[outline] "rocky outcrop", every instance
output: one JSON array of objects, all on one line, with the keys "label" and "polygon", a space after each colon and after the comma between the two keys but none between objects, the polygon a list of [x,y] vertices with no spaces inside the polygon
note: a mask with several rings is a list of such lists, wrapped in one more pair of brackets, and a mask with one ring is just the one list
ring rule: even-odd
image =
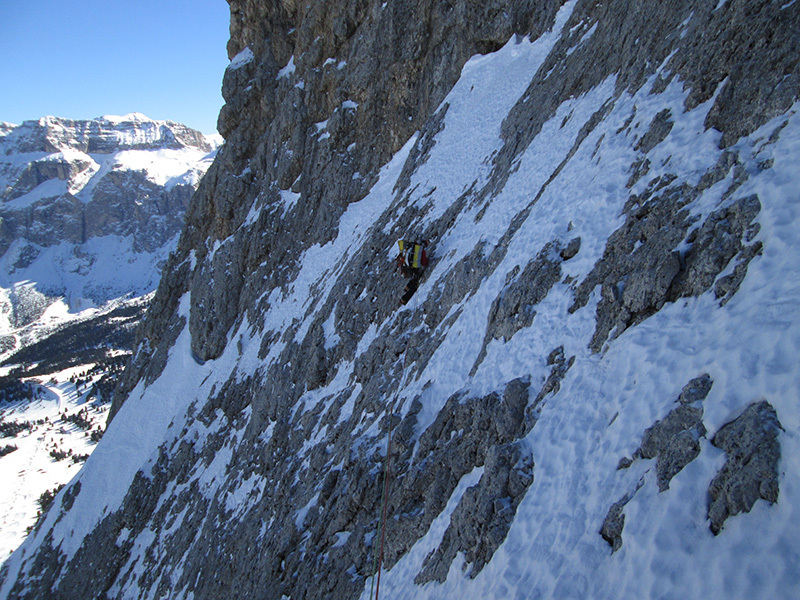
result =
[{"label": "rocky outcrop", "polygon": [[699,439],[705,437],[706,431],[702,421],[703,413],[702,402],[710,391],[712,382],[707,374],[689,382],[684,388],[678,400],[680,405],[674,409],[662,420],[658,421],[644,432],[640,449],[633,455],[648,459],[656,458],[657,481],[660,492],[669,488],[669,481],[700,453]]},{"label": "rocky outcrop", "polygon": [[742,512],[749,512],[757,500],[762,499],[773,504],[778,501],[779,488],[778,465],[781,455],[778,435],[782,428],[774,408],[765,400],[751,405],[735,420],[722,427],[712,439],[712,443],[726,452],[726,462],[711,482],[708,493],[709,497],[708,516],[711,522],[710,527],[715,535],[719,534],[726,519]]},{"label": "rocky outcrop", "polygon": [[[719,534],[726,519],[742,512],[749,512],[759,498],[772,503],[777,502],[779,490],[778,464],[781,454],[778,435],[782,428],[773,407],[766,401],[750,404],[734,421],[723,426],[710,440],[713,445],[725,451],[727,460],[711,482],[708,491],[708,515],[711,530],[715,535]],[[707,431],[703,423],[703,402],[714,384],[707,373],[690,381],[683,389],[677,401],[680,405],[644,432],[641,445],[633,455],[634,459],[656,459],[656,482],[661,493],[667,490],[671,479],[700,454],[699,439],[706,436]],[[624,507],[631,501],[645,480],[641,478],[635,488],[610,507],[600,532],[615,553],[622,545],[622,532],[625,521]],[[632,459],[622,458],[618,469],[629,469],[633,463]]]},{"label": "rocky outcrop", "polygon": [[[656,178],[641,196],[633,195],[626,205],[627,218],[625,224],[610,236],[604,254],[584,281],[579,284],[570,312],[585,306],[591,292],[600,285],[602,297],[597,306],[597,327],[589,347],[599,353],[609,336],[617,337],[629,327],[642,321],[659,311],[665,303],[707,292],[732,260],[737,259],[737,270],[714,289],[722,304],[734,293],[745,274],[749,261],[761,251],[760,241],[747,245],[761,226],[755,221],[761,206],[757,196],[742,198],[728,206],[712,212],[700,226],[690,230],[697,218],[684,208],[698,196],[700,190],[682,186],[670,186],[670,178]],[[708,186],[718,177],[728,173],[711,173],[700,181],[699,187]]]},{"label": "rocky outcrop", "polygon": [[474,578],[491,559],[495,551],[505,539],[513,521],[518,506],[533,481],[533,455],[517,444],[495,446],[486,454],[484,474],[476,485],[467,489],[455,510],[439,547],[425,558],[421,570],[414,580],[417,585],[433,581],[444,582],[458,553],[464,553],[464,568],[470,564],[469,576]]},{"label": "rocky outcrop", "polygon": [[[633,453],[633,460],[624,456],[620,461],[618,469],[629,469],[637,459],[656,459],[656,482],[660,493],[668,489],[671,479],[700,454],[700,439],[706,436],[706,429],[703,423],[703,402],[711,390],[713,382],[708,374],[704,374],[687,382],[676,401],[679,405],[668,413],[665,418],[657,421],[643,433],[640,447]],[[614,553],[622,547],[622,533],[625,521],[624,507],[633,499],[638,491],[645,483],[645,478],[640,478],[633,489],[629,490],[620,500],[611,505],[599,533],[611,546]]]},{"label": "rocky outcrop", "polygon": [[[276,253],[267,243],[245,244],[246,230],[227,241],[241,260],[236,261],[240,273],[269,273],[274,285],[283,284],[273,274],[313,243],[326,243],[336,231],[328,225],[337,220],[349,203],[359,200],[376,181],[377,171],[432,114],[457,79],[464,62],[475,53],[495,51],[515,33],[538,35],[551,25],[558,3],[514,2],[507,6],[488,6],[475,2],[458,3],[443,10],[436,2],[328,4],[281,3],[263,7],[257,2],[231,2],[232,25],[228,53],[234,59],[222,85],[226,104],[220,115],[219,129],[236,153],[223,152],[218,167],[223,188],[201,196],[188,218],[203,239],[225,238],[239,229],[251,207],[262,210],[256,229],[263,231],[283,230],[283,212],[263,209],[280,204],[281,193],[299,193],[301,200],[290,214],[292,225]],[[241,276],[211,280],[212,258],[203,252],[191,284],[193,302],[216,315],[215,320],[190,320],[197,355],[204,358],[217,357],[223,346],[226,333],[236,320],[239,304],[247,305]],[[232,179],[233,170],[243,175]]]},{"label": "rocky outcrop", "polygon": [[518,268],[507,276],[507,284],[493,303],[488,319],[486,337],[481,351],[471,371],[473,375],[485,357],[487,345],[493,340],[500,339],[507,341],[518,331],[531,326],[536,315],[535,306],[546,298],[551,289],[561,278],[561,262],[575,256],[580,248],[580,238],[575,238],[564,248],[557,242],[547,244],[525,268],[520,274]]},{"label": "rocky outcrop", "polygon": [[[172,121],[155,121],[139,114],[122,117],[104,117],[86,122],[49,117],[4,128],[0,141],[0,331],[4,334],[0,355],[3,359],[50,334],[60,323],[40,320],[49,306],[61,299],[75,312],[127,296],[144,296],[156,288],[160,266],[177,241],[189,201],[213,157],[216,142],[198,132]],[[109,349],[117,345],[109,338]]]}]

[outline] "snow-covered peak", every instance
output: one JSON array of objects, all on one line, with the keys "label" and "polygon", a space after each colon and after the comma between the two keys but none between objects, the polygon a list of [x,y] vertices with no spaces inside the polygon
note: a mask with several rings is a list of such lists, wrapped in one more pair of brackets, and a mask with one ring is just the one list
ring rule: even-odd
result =
[{"label": "snow-covered peak", "polygon": [[215,150],[219,148],[224,142],[224,138],[218,133],[212,134],[204,134],[207,141]]},{"label": "snow-covered peak", "polygon": [[0,305],[8,307],[0,321],[0,333],[17,340],[1,351],[18,349],[22,341],[18,329],[39,317],[37,310],[62,297],[73,311],[128,295],[142,295],[155,289],[161,265],[175,245],[190,198],[215,156],[218,142],[173,121],[156,121],[138,113],[122,116],[109,116],[85,122],[49,116],[10,127],[8,135],[0,138]]},{"label": "snow-covered peak", "polygon": [[4,136],[15,129],[18,125],[7,122],[0,121],[0,136]]},{"label": "snow-covered peak", "polygon": [[127,149],[180,148],[190,148],[209,152],[214,148],[202,133],[176,122],[153,120],[140,113],[133,113],[123,116],[105,116],[90,120],[73,120],[50,116],[24,122],[18,126],[9,126],[0,140],[0,155],[17,153],[50,152],[74,149],[93,154],[114,152]]},{"label": "snow-covered peak", "polygon": [[146,122],[157,122],[142,113],[135,112],[124,115],[104,115],[100,118],[112,124],[117,125],[126,122],[133,122],[137,123]]}]

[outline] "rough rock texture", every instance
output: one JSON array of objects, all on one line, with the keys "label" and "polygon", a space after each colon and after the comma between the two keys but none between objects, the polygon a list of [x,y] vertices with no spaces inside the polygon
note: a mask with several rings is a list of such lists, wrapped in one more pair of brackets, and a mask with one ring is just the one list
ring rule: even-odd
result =
[{"label": "rough rock texture", "polygon": [[[466,2],[443,6],[433,2],[359,3],[348,5],[317,3],[308,6],[285,3],[263,7],[257,2],[231,2],[231,37],[228,54],[233,57],[249,50],[254,58],[227,70],[222,90],[227,102],[219,117],[219,130],[227,139],[186,216],[188,226],[167,268],[170,292],[156,299],[142,337],[151,340],[150,348],[156,349],[163,319],[171,319],[183,291],[191,290],[193,307],[189,321],[194,352],[202,361],[220,355],[227,342],[227,333],[247,314],[256,319],[270,308],[262,289],[288,285],[297,274],[297,259],[310,245],[327,243],[337,232],[331,226],[351,202],[359,200],[374,182],[377,167],[401,147],[421,124],[426,122],[456,80],[464,62],[475,53],[495,50],[515,33],[538,35],[551,26],[558,3],[513,2],[509,6]],[[396,237],[376,229],[358,257],[350,257],[351,265],[364,265],[366,271],[354,272],[337,287],[350,290],[336,315],[348,315],[350,336],[356,341],[373,321],[383,321],[396,306],[375,300],[390,283],[392,275],[370,268],[375,250],[391,244]],[[122,399],[138,378],[141,369],[153,370],[147,351],[139,355],[118,397]],[[456,287],[442,286],[443,295],[474,288],[476,282],[469,278]],[[436,238],[446,227],[448,215],[419,237]],[[287,212],[281,209],[286,194],[299,194],[299,201]],[[317,363],[309,384],[317,388],[324,364]],[[356,350],[345,343],[344,354],[328,357],[332,363]],[[421,137],[412,155],[424,155],[425,136]],[[259,210],[256,222],[245,223],[249,211]],[[448,300],[430,301],[447,312]],[[190,251],[197,266],[185,269]],[[429,323],[439,319],[439,310],[428,315]],[[483,278],[488,273],[483,268],[470,276]],[[280,238],[259,233],[282,231]],[[403,229],[412,222],[413,215],[406,215]],[[310,338],[298,346],[316,346]]]},{"label": "rough rock texture", "polygon": [[[278,496],[263,496],[258,512],[212,524],[202,515],[222,510],[222,506],[198,495],[193,473],[199,464],[208,467],[225,444],[226,431],[217,429],[201,450],[184,441],[164,449],[151,474],[138,476],[126,496],[122,509],[107,517],[75,560],[92,560],[98,551],[105,557],[96,576],[88,580],[77,573],[68,578],[69,588],[91,596],[113,584],[124,585],[134,571],[118,573],[111,566],[125,564],[133,549],[132,541],[143,529],[172,518],[185,509],[192,515],[192,525],[175,532],[159,527],[158,538],[187,559],[176,583],[181,587],[193,581],[197,594],[214,597],[231,588],[245,597],[265,593],[279,597],[293,589],[305,595],[354,594],[360,581],[336,565],[348,563],[361,575],[371,572],[373,547],[366,553],[361,542],[376,530],[384,477],[382,455],[367,455],[363,447],[353,457],[348,443],[358,419],[351,419],[335,427],[333,447],[326,440],[314,447],[308,456],[296,455],[297,442],[321,420],[333,428],[338,404],[306,415],[302,422],[286,422],[281,417],[268,444],[259,441],[260,428],[242,418],[237,401],[253,393],[247,384],[225,389],[197,418],[211,425],[217,409],[231,416],[227,426],[244,434],[244,442],[237,451],[249,457],[245,478],[261,474]],[[466,493],[451,520],[451,532],[417,577],[419,581],[439,578],[459,551],[468,551],[473,575],[479,572],[505,538],[518,505],[533,481],[533,457],[518,441],[535,425],[535,417],[525,415],[529,401],[528,382],[514,379],[501,394],[466,399],[460,394],[449,399],[435,421],[420,435],[415,453],[411,439],[421,405],[415,400],[403,420],[393,414],[393,460],[390,473],[389,512],[394,517],[387,523],[385,563],[390,569],[441,512],[462,476],[480,466],[485,470],[480,482]],[[176,505],[158,507],[158,501],[171,483],[193,481]],[[47,578],[62,568],[57,555],[41,556],[35,566]],[[166,562],[156,562],[147,581],[156,581],[173,567]],[[231,494],[241,485],[242,473],[232,473],[227,486]],[[314,506],[301,521],[294,516],[299,505],[310,501]],[[268,534],[255,551],[252,536],[262,526]],[[307,484],[312,471],[323,479],[319,492]],[[249,578],[239,578],[230,564],[245,565]],[[210,546],[195,544],[197,533],[210,541]],[[233,547],[226,545],[232,539],[242,540]],[[160,592],[169,591],[163,578]],[[146,522],[136,515],[149,515]],[[340,468],[325,468],[332,462]]]},{"label": "rough rock texture", "polygon": [[[714,290],[723,302],[738,289],[750,260],[760,252],[760,241],[746,246],[760,226],[754,221],[760,209],[760,202],[756,196],[738,199],[729,206],[712,212],[699,227],[689,230],[697,219],[684,208],[703,190],[728,174],[724,170],[710,173],[694,188],[670,185],[670,178],[655,178],[642,195],[632,195],[626,206],[626,223],[610,236],[603,256],[589,275],[578,285],[575,302],[569,309],[574,311],[584,306],[595,287],[601,286],[601,299],[597,306],[597,327],[589,347],[597,353],[609,337],[617,337],[627,328],[640,322],[658,311],[667,302],[673,302],[683,297],[696,296],[710,289],[718,276],[736,257],[738,271]],[[682,243],[689,246],[688,250],[677,250]]]},{"label": "rough rock texture", "polygon": [[644,154],[649,153],[653,148],[664,140],[670,132],[674,124],[671,118],[671,112],[668,108],[657,114],[651,122],[647,131],[639,140],[633,149],[640,151]]},{"label": "rough rock texture", "polygon": [[561,262],[575,256],[580,249],[580,238],[575,238],[564,248],[557,242],[552,242],[546,245],[520,274],[518,270],[509,274],[506,285],[494,302],[489,314],[486,335],[482,349],[471,371],[473,375],[486,355],[486,347],[492,340],[501,339],[507,342],[517,331],[531,326],[535,316],[535,306],[544,299],[552,288],[561,278]]},{"label": "rough rock texture", "polygon": [[[314,243],[324,244],[336,233],[330,226],[351,201],[360,199],[373,182],[376,169],[419,128],[423,128],[471,54],[495,50],[514,33],[538,36],[551,25],[558,3],[513,2],[506,4],[408,2],[339,4],[286,2],[268,6],[232,1],[229,56],[241,58],[226,73],[222,88],[226,101],[218,127],[228,140],[188,214],[189,226],[168,269],[171,288],[192,291],[193,310],[190,319],[194,352],[203,360],[220,356],[230,332],[250,310],[261,289],[284,286],[293,280],[295,258]],[[594,22],[598,27],[589,42],[570,55],[559,78],[536,79],[503,123],[504,146],[495,158],[492,178],[473,201],[477,203],[504,186],[516,155],[523,151],[561,102],[594,86],[611,72],[621,73],[617,89],[637,89],[667,57],[692,88],[686,105],[693,106],[710,98],[717,82],[731,76],[727,89],[737,89],[745,75],[749,89],[773,87],[774,72],[761,69],[746,75],[727,48],[755,41],[780,16],[771,5],[761,8],[769,16],[754,26],[738,4],[713,11],[708,6],[685,6],[685,12],[664,4],[638,9],[587,4],[579,7],[580,26],[559,42],[541,71],[553,70]],[[583,305],[590,291],[604,280],[605,300],[592,346],[598,352],[608,334],[645,318],[665,302],[664,293],[679,269],[674,251],[689,226],[679,208],[692,197],[688,190],[666,190],[672,207],[661,212],[650,197],[656,190],[639,199],[638,213],[655,211],[654,232],[673,225],[676,229],[650,241],[636,257],[638,274],[620,307],[612,292],[620,277],[601,267],[580,286],[575,308]],[[708,60],[703,45],[682,45],[670,55],[688,15],[688,33],[715,31],[717,62]],[[764,122],[763,115],[748,116],[749,129],[720,108],[714,122],[723,132],[727,126],[741,133]],[[790,41],[756,51],[777,53],[773,61],[792,63]],[[788,95],[771,93],[763,96],[769,114],[784,109]],[[180,294],[173,294],[161,317],[154,312],[151,324],[170,319]],[[279,207],[287,192],[301,195],[287,215]],[[446,217],[423,233],[435,238],[446,226]],[[669,120],[657,119],[650,138],[658,139]],[[791,77],[780,82],[790,96],[800,83]],[[182,265],[192,250],[197,264],[189,274]],[[574,149],[605,113],[601,112],[585,128]],[[242,227],[250,210],[260,209],[256,222]],[[373,235],[370,248],[386,247],[383,236]],[[157,326],[144,332],[150,341],[160,337]],[[282,232],[279,241],[253,232]],[[735,19],[747,19],[748,27],[729,27]],[[632,222],[628,237],[642,237]],[[131,384],[138,378],[140,367],[133,365]],[[423,134],[416,144],[421,149],[430,137]],[[471,276],[482,279],[490,270],[482,269]],[[637,239],[623,241],[629,252]],[[381,306],[378,321],[389,312]],[[263,300],[256,313],[268,307]]]},{"label": "rough rock texture", "polygon": [[625,515],[623,511],[627,498],[612,504],[604,520],[600,533],[603,538],[612,548],[612,553],[618,551],[622,546],[622,532],[624,528],[625,519]]},{"label": "rough rock texture", "polygon": [[[711,443],[725,451],[727,458],[726,463],[713,479],[708,489],[708,516],[711,530],[715,535],[719,534],[726,519],[742,512],[749,512],[759,498],[772,503],[777,502],[779,490],[778,465],[781,455],[778,433],[782,428],[773,408],[766,400],[750,405],[738,418],[722,427],[711,439]],[[714,383],[706,373],[690,381],[683,389],[677,401],[680,405],[644,432],[641,446],[634,454],[634,458],[656,459],[656,475],[659,492],[667,491],[671,478],[698,456],[700,450],[698,438],[705,436],[706,430],[702,422],[702,404]],[[623,509],[645,481],[640,479],[635,490],[610,507],[600,532],[615,553],[622,545],[622,532],[625,521]],[[623,458],[619,468],[629,469],[634,461]]]},{"label": "rough rock texture", "polygon": [[[626,457],[620,460],[618,470],[630,468],[636,459],[656,459],[656,482],[661,493],[669,488],[670,480],[700,453],[699,438],[706,436],[706,429],[702,422],[703,412],[702,404],[711,389],[713,382],[708,374],[704,374],[686,383],[677,400],[679,406],[670,411],[665,418],[657,421],[643,433],[641,446],[633,453],[634,461]],[[600,533],[612,548],[612,552],[616,552],[622,545],[622,533],[625,521],[624,507],[631,501],[645,482],[644,478],[638,480],[636,487],[611,506],[604,520]]]},{"label": "rough rock texture", "polygon": [[721,428],[712,439],[713,444],[725,451],[727,459],[725,464],[710,484],[708,514],[711,529],[714,534],[719,534],[726,519],[742,512],[749,512],[758,499],[763,499],[771,503],[777,502],[779,490],[778,465],[781,455],[778,437],[781,426],[774,409],[766,400],[751,405],[735,420]]},{"label": "rough rock texture", "polygon": [[[268,277],[274,286],[291,280],[291,259],[313,243],[325,244],[336,232],[329,227],[352,201],[359,200],[374,182],[375,172],[427,120],[456,81],[462,65],[473,53],[495,51],[514,33],[541,32],[551,25],[557,3],[514,2],[508,5],[460,2],[445,6],[430,1],[381,3],[360,1],[354,4],[327,3],[297,4],[290,2],[263,7],[256,2],[231,2],[232,22],[229,55],[233,56],[248,48],[255,58],[237,69],[228,69],[222,89],[227,103],[220,115],[219,130],[229,140],[207,181],[210,193],[201,194],[187,218],[200,235],[184,247],[199,247],[198,239],[221,239],[238,230],[250,207],[274,203],[289,189],[302,199],[291,216],[292,226],[276,252],[266,240],[254,243],[245,240],[246,231],[229,240],[230,252],[238,257],[230,276],[214,278],[210,273],[228,260],[198,252],[198,268],[192,278],[193,302],[215,318],[190,318],[195,351],[202,359],[217,357],[224,346],[226,333],[252,298],[241,274],[255,272],[259,278]],[[285,220],[280,212],[262,211],[256,229],[275,232]],[[229,176],[236,169],[243,174],[237,180]],[[289,266],[288,272],[276,268],[280,265]],[[250,168],[245,178],[242,163]]]},{"label": "rough rock texture", "polygon": [[706,436],[706,430],[702,421],[703,413],[702,402],[710,391],[712,382],[709,376],[706,374],[689,382],[684,388],[678,400],[680,405],[674,409],[662,420],[658,421],[644,432],[640,448],[635,455],[648,459],[655,458],[657,467],[657,481],[660,492],[668,489],[670,480],[700,453],[699,438]]},{"label": "rough rock texture", "polygon": [[[459,552],[476,580],[512,531],[520,509],[535,494],[547,457],[533,456],[531,439],[552,444],[543,411],[568,404],[583,375],[598,374],[597,388],[610,385],[620,366],[605,368],[603,348],[624,342],[618,336],[679,299],[712,293],[720,305],[734,297],[758,256],[761,199],[740,189],[756,171],[737,140],[785,111],[797,97],[796,7],[781,14],[777,3],[761,2],[619,2],[576,1],[547,54],[481,156],[483,172],[446,198],[420,178],[458,104],[442,103],[470,57],[548,34],[564,2],[553,1],[439,2],[424,0],[321,2],[230,0],[232,23],[219,129],[227,140],[187,209],[187,223],[139,334],[137,349],[114,400],[112,428],[154,389],[170,388],[160,375],[176,365],[204,376],[174,392],[186,406],[124,494],[70,555],[43,531],[6,574],[11,597],[65,597],[75,589],[84,597],[147,595],[197,598],[356,598],[371,578],[385,468],[385,435],[392,433],[384,567],[391,572],[442,519],[444,534],[413,576],[428,587],[445,580]],[[553,187],[569,184],[561,176],[602,157],[597,132],[611,117],[623,121],[612,143],[625,148],[620,184],[603,191],[594,204],[610,206],[611,237],[593,241],[571,230],[569,206],[549,206],[552,214],[568,215],[558,227],[528,219]],[[709,103],[709,125],[719,129],[719,160],[687,174],[656,156],[686,123],[680,105],[639,116],[631,98],[647,85],[663,90],[676,81],[684,86],[686,110]],[[679,406],[645,433],[641,454],[654,457],[662,486],[692,458],[703,427],[701,403],[707,386],[701,378],[686,386]],[[432,262],[411,305],[399,310],[389,248],[406,235],[429,239]],[[601,405],[595,414],[558,414],[548,425],[564,427],[564,456],[580,457],[580,448],[604,452],[609,416]],[[617,547],[636,482],[609,513],[603,536]],[[560,147],[531,166],[522,160],[545,126]],[[570,473],[550,474],[543,487],[572,483],[565,499],[592,491]],[[396,178],[374,206],[370,200],[391,157]],[[607,93],[581,117],[561,107],[577,106],[602,84]],[[531,342],[503,363],[490,353],[522,339]],[[513,198],[501,195],[524,168],[534,185],[516,186]],[[568,507],[564,535],[586,523]],[[457,496],[460,482],[483,469],[478,482]],[[545,299],[554,322],[540,322]],[[61,518],[62,500],[47,519]],[[434,175],[446,184],[454,173]]]},{"label": "rough rock texture", "polygon": [[485,474],[476,485],[466,491],[453,514],[440,546],[427,557],[420,572],[415,579],[415,583],[422,584],[431,581],[444,582],[457,553],[464,552],[465,565],[472,565],[469,575],[474,578],[491,558],[494,552],[505,539],[519,504],[533,480],[533,456],[517,443],[503,446],[495,446],[487,455],[485,461]]}]

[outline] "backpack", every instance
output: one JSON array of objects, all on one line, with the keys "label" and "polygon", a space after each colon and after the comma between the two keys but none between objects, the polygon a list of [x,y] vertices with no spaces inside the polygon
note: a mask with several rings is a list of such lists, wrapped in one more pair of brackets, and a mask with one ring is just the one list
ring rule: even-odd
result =
[{"label": "backpack", "polygon": [[427,267],[428,261],[424,245],[418,242],[412,242],[405,240],[399,240],[398,243],[400,251],[400,254],[403,258],[407,266],[413,269],[418,269]]}]

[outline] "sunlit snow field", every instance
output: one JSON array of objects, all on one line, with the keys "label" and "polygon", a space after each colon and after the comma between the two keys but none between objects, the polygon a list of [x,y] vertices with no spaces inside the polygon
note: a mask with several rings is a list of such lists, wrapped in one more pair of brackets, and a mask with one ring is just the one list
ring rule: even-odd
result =
[{"label": "sunlit snow field", "polygon": [[[29,527],[33,526],[40,507],[37,501],[43,493],[69,482],[80,470],[85,456],[90,454],[97,444],[90,439],[91,431],[103,430],[110,404],[99,404],[87,398],[96,377],[82,377],[84,384],[79,387],[69,379],[81,378],[93,365],[84,365],[54,374],[36,384],[35,399],[30,401],[0,402],[0,416],[4,423],[26,422],[31,424],[31,428],[23,431],[14,437],[0,438],[0,447],[15,446],[16,450],[0,458],[0,532],[0,561],[4,561],[23,540]],[[92,425],[81,429],[75,423],[63,420],[61,415],[75,415],[81,414]],[[66,453],[66,457],[57,460],[50,451]],[[10,369],[2,368],[3,376]]]},{"label": "sunlit snow field", "polygon": [[[587,346],[595,327],[595,301],[569,316],[573,295],[568,285],[557,286],[539,306],[532,327],[520,331],[507,343],[491,341],[486,358],[473,378],[467,375],[482,345],[487,312],[515,264],[523,267],[549,240],[582,237],[580,254],[563,265],[566,275],[582,280],[602,255],[606,239],[624,220],[620,210],[630,193],[641,193],[651,178],[671,172],[693,185],[719,159],[719,132],[704,129],[704,120],[713,100],[685,113],[682,83],[675,80],[663,94],[651,95],[648,83],[634,96],[623,96],[550,184],[511,243],[504,262],[471,298],[426,370],[406,390],[406,399],[423,394],[422,427],[431,422],[447,397],[464,386],[475,397],[501,388],[507,380],[531,374],[542,383],[550,369],[545,360],[551,350],[564,343],[566,356],[577,356],[558,394],[546,405],[528,440],[535,459],[534,482],[520,506],[506,542],[474,581],[464,577],[457,559],[445,584],[412,585],[426,555],[438,546],[460,494],[481,475],[469,474],[426,536],[382,579],[384,597],[423,598],[794,598],[800,596],[800,543],[794,533],[799,523],[798,407],[800,332],[800,197],[797,191],[797,162],[800,155],[800,120],[793,110],[776,144],[766,142],[787,117],[777,118],[735,145],[751,177],[738,191],[735,199],[757,193],[763,206],[758,218],[765,254],[753,261],[739,293],[721,309],[711,293],[665,306],[659,313],[607,344],[601,355],[591,355]],[[702,438],[702,454],[675,477],[669,490],[658,494],[654,461],[637,460],[631,470],[617,471],[619,459],[636,451],[645,429],[673,409],[683,384],[706,372],[715,382],[705,402],[704,422],[710,436],[754,402],[767,398],[775,408],[783,426],[780,499],[774,506],[759,500],[751,513],[730,518],[719,536],[713,537],[706,517],[708,484],[724,462],[724,453]],[[530,81],[553,39],[545,36],[536,41],[510,42],[502,51],[470,61],[446,101],[452,103],[430,158],[412,180],[421,199],[434,185],[440,213],[491,163],[473,149],[498,147],[501,120],[515,100],[499,81]],[[409,305],[410,311],[442,274],[483,239],[493,244],[506,230],[512,217],[528,203],[567,154],[583,124],[614,94],[613,78],[588,93],[563,104],[522,156],[517,170],[479,223],[464,213],[436,248],[443,258]],[[626,188],[636,135],[643,135],[655,114],[668,107],[677,120],[669,136],[648,155],[654,168],[630,192]],[[627,507],[622,549],[614,554],[598,533],[610,505],[636,488],[642,477],[645,483]],[[703,217],[719,207],[731,176],[706,191],[689,209]],[[621,131],[635,105],[636,113],[631,132]],[[774,160],[774,168],[759,175],[758,162]],[[557,30],[571,3],[559,15]]]}]

